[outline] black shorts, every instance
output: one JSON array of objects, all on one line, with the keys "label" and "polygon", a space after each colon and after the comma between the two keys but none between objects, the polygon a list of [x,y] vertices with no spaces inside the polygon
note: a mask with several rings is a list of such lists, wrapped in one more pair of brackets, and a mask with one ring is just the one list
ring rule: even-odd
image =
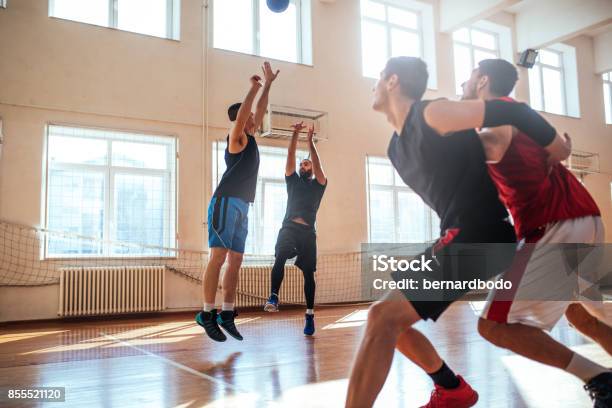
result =
[{"label": "black shorts", "polygon": [[[431,281],[447,281],[481,279],[486,281],[503,272],[511,265],[516,249],[516,238],[513,226],[509,222],[502,221],[492,224],[477,226],[473,225],[450,228],[431,246],[422,253],[427,259],[434,259],[430,266],[433,271],[421,272],[419,278]],[[400,290],[411,303],[421,318],[435,320],[454,302],[470,291],[470,289],[441,289],[434,292],[428,291]],[[395,282],[408,278],[415,278],[415,273],[410,271],[406,272],[397,271],[391,274]]]},{"label": "black shorts", "polygon": [[317,256],[316,239],[316,232],[312,227],[289,221],[285,221],[279,232],[275,248],[275,256],[290,259],[297,256],[295,265],[305,272],[312,272],[316,271]]}]

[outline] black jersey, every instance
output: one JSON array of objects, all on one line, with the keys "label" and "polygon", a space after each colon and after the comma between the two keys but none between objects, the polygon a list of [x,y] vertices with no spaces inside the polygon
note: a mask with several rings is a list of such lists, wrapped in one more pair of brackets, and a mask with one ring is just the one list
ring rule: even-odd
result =
[{"label": "black jersey", "polygon": [[388,148],[388,155],[393,165],[404,182],[422,198],[437,214],[441,220],[440,226],[443,231],[451,227],[477,223],[489,224],[507,218],[508,214],[498,198],[497,192],[488,174],[485,159],[485,154],[477,133],[473,130],[458,132],[452,136],[442,137],[424,121],[423,112],[429,101],[420,101],[414,103],[406,119],[400,135],[394,133]]},{"label": "black jersey", "polygon": [[311,178],[305,179],[295,172],[291,175],[285,177],[288,196],[286,212],[284,222],[300,216],[309,226],[314,228],[317,212],[327,184],[321,185],[316,178]]},{"label": "black jersey", "polygon": [[248,142],[244,149],[239,153],[234,154],[229,152],[229,135],[228,138],[228,146],[225,150],[225,162],[227,167],[213,195],[216,197],[234,197],[239,198],[247,202],[254,202],[256,190],[257,178],[260,161],[259,152],[256,140],[253,136],[247,134]]}]

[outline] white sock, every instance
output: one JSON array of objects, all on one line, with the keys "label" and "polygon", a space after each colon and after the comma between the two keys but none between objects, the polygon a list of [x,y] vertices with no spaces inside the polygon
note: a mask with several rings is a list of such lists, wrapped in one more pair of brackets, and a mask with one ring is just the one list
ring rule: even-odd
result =
[{"label": "white sock", "polygon": [[579,378],[586,383],[591,379],[600,374],[609,371],[609,369],[589,360],[577,353],[574,353],[572,358],[565,371],[574,375]]},{"label": "white sock", "polygon": [[233,311],[234,309],[234,303],[225,303],[225,301],[222,305],[222,311]]},{"label": "white sock", "polygon": [[203,307],[203,311],[208,312],[209,312],[216,307],[215,306],[214,303],[204,303]]},{"label": "white sock", "polygon": [[306,314],[313,315],[314,315],[314,309],[307,309],[306,312]]}]

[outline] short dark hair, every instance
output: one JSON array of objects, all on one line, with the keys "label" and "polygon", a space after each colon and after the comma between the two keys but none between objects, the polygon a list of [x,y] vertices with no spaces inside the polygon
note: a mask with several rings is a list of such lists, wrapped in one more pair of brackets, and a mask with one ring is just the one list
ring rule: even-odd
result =
[{"label": "short dark hair", "polygon": [[384,70],[384,77],[387,79],[394,74],[398,77],[401,91],[403,95],[414,100],[420,100],[425,92],[428,80],[427,64],[421,59],[414,57],[401,56],[389,59]]},{"label": "short dark hair", "polygon": [[228,114],[229,120],[233,122],[236,120],[238,113],[239,110],[241,106],[241,103],[234,103],[229,107],[227,112]]},{"label": "short dark hair", "polygon": [[486,76],[489,78],[490,92],[497,96],[508,96],[512,91],[518,79],[518,72],[514,65],[503,59],[486,59],[479,62],[478,69],[480,76]]}]

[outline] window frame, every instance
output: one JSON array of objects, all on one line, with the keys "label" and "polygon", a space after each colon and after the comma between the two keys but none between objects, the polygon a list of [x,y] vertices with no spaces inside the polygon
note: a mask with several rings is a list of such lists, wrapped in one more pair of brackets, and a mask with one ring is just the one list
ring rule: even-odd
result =
[{"label": "window frame", "polygon": [[[604,98],[604,107],[605,125],[612,125],[612,71],[602,73],[603,88],[608,88],[608,98],[607,105]],[[604,89],[603,97],[605,98],[605,91]],[[608,112],[606,112],[606,107],[608,107]]]},{"label": "window frame", "polygon": [[166,19],[165,36],[161,37],[153,34],[144,33],[123,29],[118,27],[119,0],[105,0],[108,4],[108,20],[106,25],[102,25],[56,16],[54,14],[56,0],[48,0],[48,16],[52,18],[102,27],[157,38],[180,41],[180,26],[181,4],[181,0],[166,0]]},{"label": "window frame", "polygon": [[[565,116],[568,115],[567,98],[566,81],[565,64],[563,52],[561,51],[549,48],[544,48],[545,51],[557,55],[559,62],[559,67],[557,67],[540,62],[539,54],[532,69],[537,69],[540,77],[540,84],[539,94],[542,101],[542,111],[549,113],[561,115]],[[544,83],[543,68],[556,71],[560,74],[561,82],[560,86],[561,90],[562,109],[561,113],[547,111],[547,106],[544,88]]]},{"label": "window frame", "polygon": [[[361,20],[384,27],[387,40],[387,51],[386,49],[387,60],[392,57],[392,29],[417,34],[419,41],[419,58],[423,58],[424,52],[423,18],[421,12],[405,6],[401,6],[391,2],[383,0],[367,0],[384,6],[385,12],[385,21],[383,21],[361,14]],[[416,15],[417,19],[417,29],[410,28],[393,23],[389,21],[389,7],[397,8]]]},{"label": "window frame", "polygon": [[[44,222],[45,228],[49,231],[49,217],[50,201],[49,192],[50,170],[80,170],[84,172],[102,174],[104,179],[104,220],[102,232],[98,245],[102,246],[101,253],[97,255],[88,254],[84,255],[76,254],[50,254],[49,249],[49,235],[45,235],[42,251],[42,259],[54,260],[71,258],[86,259],[116,259],[120,258],[141,259],[156,259],[163,258],[174,259],[176,255],[145,254],[123,255],[113,254],[105,243],[109,241],[116,241],[111,234],[116,234],[115,216],[114,193],[115,176],[119,174],[162,176],[166,191],[170,199],[170,218],[163,221],[168,223],[168,231],[163,231],[168,237],[169,248],[178,249],[179,236],[178,231],[178,200],[179,140],[177,136],[170,134],[99,127],[68,123],[48,122],[45,127],[44,193],[43,200]],[[107,156],[105,164],[63,163],[56,163],[51,165],[49,158],[49,147],[52,127],[66,127],[75,129],[105,131],[128,134],[132,136],[167,138],[168,143],[159,143],[147,142],[147,144],[156,144],[173,147],[174,151],[168,150],[167,164],[175,164],[165,169],[146,169],[113,165],[112,142],[124,140],[111,137],[81,136],[70,136],[82,139],[106,141]],[[128,141],[138,143],[135,139]],[[171,158],[172,151],[176,157]],[[149,246],[143,243],[143,247]]]},{"label": "window frame", "polygon": [[[392,38],[391,33],[393,29],[417,34],[419,38],[419,49],[420,53],[419,57],[427,63],[429,74],[427,89],[437,90],[437,74],[436,51],[435,43],[436,37],[436,33],[434,29],[433,6],[427,3],[423,3],[413,0],[368,0],[384,6],[385,10],[385,22],[365,15],[361,11],[361,0],[359,0],[360,10],[360,30],[362,31],[364,21],[385,27],[387,42],[386,56],[388,60],[392,56]],[[396,8],[416,15],[418,28],[414,29],[403,26],[390,22],[388,10],[389,7]],[[361,44],[361,75],[366,78],[377,79],[379,77],[371,77],[366,75],[363,71],[363,44]],[[363,37],[360,35],[360,43]]]},{"label": "window frame", "polygon": [[[402,180],[395,180],[398,176],[397,172],[389,162],[389,165],[393,175],[391,185],[377,184],[373,184],[369,173],[370,159],[379,160],[381,159],[389,161],[386,157],[371,155],[366,155],[366,176],[367,210],[368,232],[368,243],[377,243],[372,240],[372,228],[371,197],[372,193],[377,191],[392,192],[393,196],[393,240],[385,243],[400,243],[399,239],[400,233],[400,222],[399,197],[401,193],[405,193],[416,194],[410,187],[404,184]],[[430,233],[430,239],[423,242],[427,242],[435,240],[439,231],[435,231],[434,226],[434,218],[435,214],[431,208],[424,204],[427,211],[427,228]]]},{"label": "window frame", "polygon": [[210,42],[210,46],[217,50],[255,56],[272,60],[285,62],[302,65],[312,65],[311,56],[312,53],[307,53],[304,41],[309,37],[305,30],[305,17],[311,15],[304,8],[310,6],[310,1],[306,0],[290,0],[290,4],[295,4],[296,8],[296,51],[297,61],[292,61],[284,60],[266,56],[261,54],[260,25],[260,4],[266,0],[250,0],[253,12],[252,21],[253,26],[252,37],[251,52],[249,53],[237,50],[217,47],[215,45],[214,27],[216,23],[214,17],[214,7],[216,0],[212,0],[209,4],[210,21],[211,21],[209,32]]},{"label": "window frame", "polygon": [[[529,70],[529,81],[530,103],[536,110],[550,114],[579,119],[581,119],[579,82],[576,47],[562,43],[555,43],[541,49],[561,55],[560,56],[560,64],[563,69],[561,79],[562,80],[561,89],[563,98],[564,113],[560,113],[550,112],[545,110],[545,102],[543,92],[543,77],[540,78],[541,86],[539,94],[542,99],[542,107],[536,107],[532,99],[532,94],[534,93],[531,70]],[[539,55],[535,64],[533,69],[537,67],[539,60]],[[543,64],[547,68],[553,68],[558,69],[547,64]]]},{"label": "window frame", "polygon": [[[502,58],[500,33],[490,29],[480,27],[476,24],[468,27],[462,27],[468,31],[469,42],[466,42],[452,38],[453,48],[453,69],[455,77],[455,85],[456,87],[455,92],[459,95],[463,94],[461,92],[457,93],[460,90],[457,82],[467,80],[467,78],[462,79],[456,78],[457,74],[457,68],[454,60],[455,48],[458,45],[469,48],[470,56],[470,62],[472,69],[476,68],[476,63],[475,52],[480,51],[495,54],[496,58]],[[472,35],[472,31],[477,31],[494,37],[495,43],[495,49],[490,49],[473,44]]]}]

